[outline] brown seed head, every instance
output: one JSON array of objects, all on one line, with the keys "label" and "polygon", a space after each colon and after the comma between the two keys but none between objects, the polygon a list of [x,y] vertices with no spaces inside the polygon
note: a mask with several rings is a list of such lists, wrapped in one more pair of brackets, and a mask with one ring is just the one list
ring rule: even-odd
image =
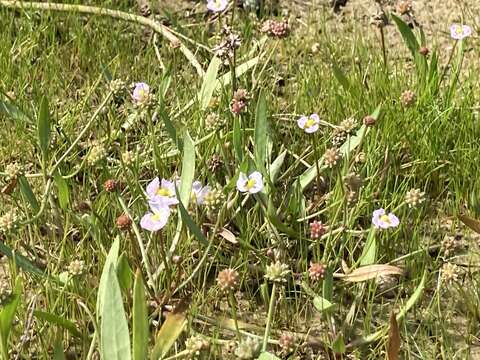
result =
[{"label": "brown seed head", "polygon": [[116,224],[119,230],[124,231],[126,231],[130,229],[132,222],[131,218],[126,214],[123,214],[119,216],[116,221]]},{"label": "brown seed head", "polygon": [[109,179],[105,181],[103,185],[105,191],[108,192],[113,192],[117,190],[118,183],[117,181],[112,179]]},{"label": "brown seed head", "polygon": [[229,268],[223,270],[218,274],[217,279],[217,283],[221,290],[225,292],[233,291],[238,287],[239,283],[239,275],[237,271],[233,269]]},{"label": "brown seed head", "polygon": [[373,117],[369,115],[368,115],[363,118],[363,124],[368,127],[371,127],[375,125],[376,121],[377,120]]}]

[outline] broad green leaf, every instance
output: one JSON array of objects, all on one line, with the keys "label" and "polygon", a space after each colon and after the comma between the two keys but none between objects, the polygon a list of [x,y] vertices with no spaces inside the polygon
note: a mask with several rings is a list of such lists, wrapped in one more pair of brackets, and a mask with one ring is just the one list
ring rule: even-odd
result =
[{"label": "broad green leaf", "polygon": [[76,337],[81,338],[83,337],[82,333],[78,330],[76,325],[72,322],[68,320],[61,316],[39,310],[34,310],[33,314],[37,318],[46,321],[51,324],[57,325],[67,330]]},{"label": "broad green leaf", "polygon": [[114,241],[106,258],[105,262],[100,279],[99,284],[97,298],[96,310],[97,316],[97,322],[100,315],[101,310],[103,307],[103,299],[105,296],[104,294],[106,285],[108,272],[110,265],[116,265],[118,260],[119,246],[119,237],[116,237]]},{"label": "broad green leaf", "polygon": [[360,266],[365,266],[373,264],[376,262],[376,258],[377,248],[376,239],[375,234],[376,236],[376,231],[373,227],[369,233],[366,243],[361,254],[359,264],[360,262]]},{"label": "broad green leaf", "polygon": [[262,352],[258,358],[257,360],[280,360],[280,358],[279,358],[273,354],[269,352]]},{"label": "broad green leaf", "polygon": [[393,14],[391,15],[399,30],[405,43],[412,54],[413,57],[416,58],[420,46],[416,37],[411,28],[400,18]]},{"label": "broad green leaf", "polygon": [[267,109],[267,105],[266,98],[264,92],[261,92],[259,96],[256,111],[255,127],[254,131],[255,145],[254,151],[255,157],[255,162],[258,169],[265,169],[267,161],[267,151],[270,141],[268,120]]},{"label": "broad green leaf", "polygon": [[57,187],[58,193],[58,198],[60,206],[63,210],[67,209],[67,208],[69,204],[69,189],[68,185],[66,181],[59,172],[56,172],[54,176],[54,180]]},{"label": "broad green leaf", "polygon": [[151,359],[156,360],[164,358],[168,352],[182,332],[187,323],[185,309],[183,305],[179,308],[171,313],[167,315],[166,319],[159,331],[156,337],[155,344],[153,350]]},{"label": "broad green leaf", "polygon": [[332,309],[335,305],[326,299],[320,296],[316,296],[315,298],[314,296],[313,303],[314,307],[320,312],[327,311],[330,309]]},{"label": "broad green leaf", "polygon": [[[233,142],[235,153],[237,160],[238,163],[241,163],[243,160],[243,156],[242,131],[240,121],[240,117],[236,116],[234,119],[233,126]],[[219,144],[219,146],[223,146],[223,144]]]},{"label": "broad green leaf", "polygon": [[1,351],[3,359],[9,359],[8,348],[8,341],[12,325],[15,315],[18,306],[20,302],[21,296],[23,290],[23,286],[21,278],[17,277],[15,284],[15,288],[9,301],[2,309],[0,312],[0,339]]},{"label": "broad green leaf", "polygon": [[[259,56],[247,61],[244,63],[237,66],[236,66],[235,70],[235,74],[236,78],[240,77],[242,75],[255,66],[256,66],[260,58]],[[230,84],[231,80],[231,72],[228,72],[217,80],[216,86],[215,89],[217,90]]]},{"label": "broad green leaf", "polygon": [[332,349],[335,353],[340,354],[341,354],[345,353],[346,349],[346,347],[343,336],[341,333],[339,333],[334,341],[332,345]]},{"label": "broad green leaf", "polygon": [[121,289],[125,291],[131,289],[133,281],[133,272],[128,262],[127,256],[123,252],[118,260],[116,268],[118,280],[120,285]]},{"label": "broad green leaf", "polygon": [[329,267],[328,266],[325,272],[325,276],[323,280],[322,287],[322,294],[325,299],[329,301],[332,301],[333,297],[333,271],[334,270]]},{"label": "broad green leaf", "polygon": [[32,274],[41,276],[42,277],[46,277],[47,275],[24,256],[13,252],[11,248],[2,242],[0,240],[0,253],[8,257],[9,259],[14,260],[16,265],[23,270]]},{"label": "broad green leaf", "polygon": [[21,192],[35,213],[38,213],[40,209],[37,199],[26,177],[24,176],[20,176],[18,177],[18,181],[20,188]]},{"label": "broad green leaf", "polygon": [[133,360],[143,360],[147,359],[148,352],[149,332],[148,314],[145,296],[144,286],[140,270],[138,270],[135,279],[133,297]]},{"label": "broad green leaf", "polygon": [[285,149],[284,151],[280,153],[271,165],[269,170],[270,174],[270,178],[272,183],[275,183],[278,178],[282,166],[284,162],[287,151]]},{"label": "broad green leaf", "polygon": [[48,102],[47,98],[44,96],[41,101],[38,117],[37,127],[38,135],[39,146],[42,152],[45,162],[48,158],[49,145],[50,137],[50,118]]},{"label": "broad green leaf", "polygon": [[23,112],[9,100],[5,97],[3,98],[5,99],[0,99],[0,114],[4,114],[5,116],[9,117],[14,120],[24,123],[32,123],[31,119],[28,115]]},{"label": "broad green leaf", "polygon": [[217,85],[217,81],[216,80],[219,68],[222,63],[220,59],[216,56],[214,56],[211,61],[209,66],[205,74],[200,92],[199,93],[199,98],[201,109],[204,110],[208,107],[212,98],[213,93]]},{"label": "broad green leaf", "polygon": [[101,351],[102,359],[115,360],[131,360],[131,352],[129,332],[126,315],[124,310],[120,287],[118,281],[116,271],[113,263],[109,263],[105,276],[105,287],[103,292],[102,305],[100,313],[101,345],[100,347]]},{"label": "broad green leaf", "polygon": [[180,199],[186,208],[188,207],[191,197],[192,188],[192,184],[194,179],[195,169],[195,146],[188,132],[186,132],[184,136],[184,145],[181,180],[179,192],[180,194]]}]

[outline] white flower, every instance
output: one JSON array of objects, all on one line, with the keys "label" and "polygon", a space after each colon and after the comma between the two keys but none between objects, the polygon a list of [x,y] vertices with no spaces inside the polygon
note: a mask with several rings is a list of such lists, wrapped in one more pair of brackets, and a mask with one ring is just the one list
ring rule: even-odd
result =
[{"label": "white flower", "polygon": [[227,8],[228,4],[228,0],[208,0],[207,5],[208,10],[209,10],[213,12],[221,12],[225,10]]},{"label": "white flower", "polygon": [[297,121],[298,126],[302,129],[307,133],[313,133],[317,131],[319,129],[320,119],[318,115],[314,113],[309,116],[304,116],[300,117]]},{"label": "white flower", "polygon": [[237,188],[240,192],[247,192],[253,194],[260,192],[263,188],[263,178],[261,172],[255,171],[248,176],[241,171],[236,184]]},{"label": "white flower", "polygon": [[200,181],[194,181],[192,185],[192,187],[191,200],[198,205],[203,205],[205,201],[205,197],[211,190],[210,186],[207,185],[203,187]]}]

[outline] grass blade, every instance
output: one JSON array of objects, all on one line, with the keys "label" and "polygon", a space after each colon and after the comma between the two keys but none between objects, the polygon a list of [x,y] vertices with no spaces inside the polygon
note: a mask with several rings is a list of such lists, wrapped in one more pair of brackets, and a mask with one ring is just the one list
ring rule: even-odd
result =
[{"label": "grass blade", "polygon": [[24,256],[13,252],[11,248],[2,242],[0,240],[0,253],[6,256],[10,259],[14,259],[16,265],[23,270],[32,274],[41,276],[42,277],[46,277],[45,273],[37,267]]},{"label": "grass blade", "polygon": [[216,77],[221,64],[221,60],[216,56],[214,56],[211,61],[209,66],[205,74],[200,92],[199,93],[199,100],[201,109],[204,110],[209,106],[213,93],[217,85]]},{"label": "grass blade", "polygon": [[138,269],[135,279],[133,297],[133,360],[142,360],[147,359],[148,350],[149,332],[148,314],[146,304],[144,286],[141,273]]},{"label": "grass blade", "polygon": [[45,321],[51,324],[57,325],[67,330],[74,336],[78,338],[83,338],[82,334],[77,328],[75,324],[61,316],[39,310],[34,310],[33,314],[37,318]]},{"label": "grass blade", "polygon": [[100,312],[101,322],[100,320],[101,336],[101,353],[103,359],[114,360],[131,360],[129,330],[123,304],[122,296],[115,269],[114,264],[109,263],[105,278],[105,286],[103,294],[102,307]]},{"label": "grass blade", "polygon": [[255,145],[255,162],[258,169],[265,169],[267,161],[267,153],[270,146],[271,141],[269,135],[269,131],[267,109],[267,104],[264,92],[261,92],[259,96],[256,111],[255,127],[254,131]]}]

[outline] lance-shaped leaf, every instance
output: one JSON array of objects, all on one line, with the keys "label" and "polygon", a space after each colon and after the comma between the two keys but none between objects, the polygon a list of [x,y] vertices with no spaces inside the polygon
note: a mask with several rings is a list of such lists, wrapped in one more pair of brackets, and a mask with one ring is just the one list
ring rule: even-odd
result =
[{"label": "lance-shaped leaf", "polygon": [[218,57],[214,56],[211,61],[206,73],[205,73],[201,89],[198,95],[201,109],[204,110],[208,107],[212,98],[213,93],[217,85],[217,81],[216,79],[220,66],[222,62]]}]

